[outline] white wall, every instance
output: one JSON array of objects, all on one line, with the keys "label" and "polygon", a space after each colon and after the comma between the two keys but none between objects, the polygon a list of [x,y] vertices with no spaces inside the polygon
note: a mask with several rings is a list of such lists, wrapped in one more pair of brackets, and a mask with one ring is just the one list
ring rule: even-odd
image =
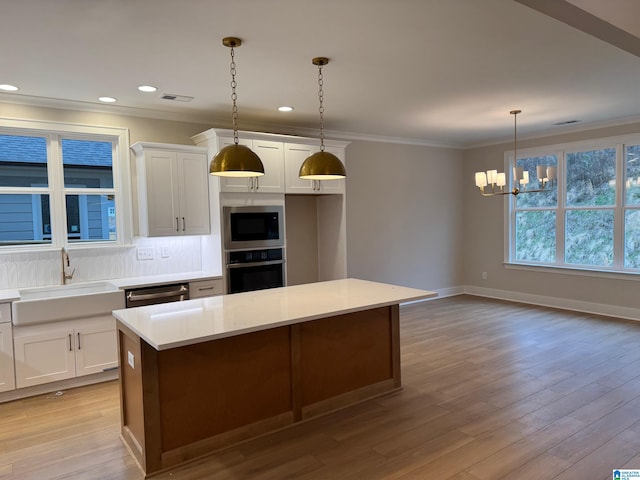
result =
[{"label": "white wall", "polygon": [[[470,292],[511,299],[633,318],[638,318],[639,312],[633,311],[640,308],[640,276],[630,275],[611,277],[582,274],[574,270],[571,274],[540,269],[536,271],[506,268],[503,264],[504,254],[504,197],[481,197],[474,182],[474,172],[497,168],[502,169],[504,152],[513,148],[512,144],[503,144],[464,151],[464,180],[462,184],[464,195],[464,241],[462,251],[464,255],[464,282]],[[528,140],[519,140],[519,147],[524,148],[636,133],[640,132],[640,123]],[[488,280],[482,280],[480,272],[487,272]]]},{"label": "white wall", "polygon": [[444,292],[463,284],[462,243],[464,202],[461,193],[463,166],[463,152],[452,149],[357,141],[348,146],[346,152],[347,179],[346,184],[347,257],[347,276]]}]

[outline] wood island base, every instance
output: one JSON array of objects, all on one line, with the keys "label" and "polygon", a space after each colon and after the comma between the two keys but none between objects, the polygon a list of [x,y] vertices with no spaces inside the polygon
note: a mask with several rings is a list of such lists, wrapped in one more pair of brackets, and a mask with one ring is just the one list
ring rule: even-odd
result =
[{"label": "wood island base", "polygon": [[293,424],[401,388],[398,304],[252,332],[164,350],[156,350],[118,319],[118,336],[121,371],[120,377],[122,437],[148,478],[151,475],[241,441]]}]

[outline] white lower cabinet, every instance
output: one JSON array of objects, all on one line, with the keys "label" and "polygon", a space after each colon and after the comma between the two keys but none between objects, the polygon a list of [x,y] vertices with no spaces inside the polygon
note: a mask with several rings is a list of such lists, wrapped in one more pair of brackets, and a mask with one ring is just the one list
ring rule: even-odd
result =
[{"label": "white lower cabinet", "polygon": [[12,323],[0,323],[0,392],[8,391],[15,389],[14,358],[12,334]]},{"label": "white lower cabinet", "polygon": [[91,319],[60,322],[48,324],[14,328],[15,370],[17,387],[22,388],[104,371],[118,366],[116,326],[114,317],[108,316]]},{"label": "white lower cabinet", "polygon": [[212,279],[189,282],[189,296],[191,299],[222,295],[224,292],[223,281],[220,277],[216,279]]}]

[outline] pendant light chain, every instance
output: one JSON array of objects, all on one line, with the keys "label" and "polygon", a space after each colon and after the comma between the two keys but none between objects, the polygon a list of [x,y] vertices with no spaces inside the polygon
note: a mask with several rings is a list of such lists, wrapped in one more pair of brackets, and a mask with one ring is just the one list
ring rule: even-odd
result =
[{"label": "pendant light chain", "polygon": [[209,169],[209,174],[222,177],[234,177],[251,179],[247,185],[258,189],[258,184],[251,178],[264,175],[264,166],[258,155],[247,146],[239,144],[237,119],[238,115],[236,86],[237,88],[236,76],[235,47],[240,47],[242,44],[242,39],[235,37],[224,37],[221,44],[230,49],[231,60],[230,64],[231,84],[231,97],[233,105],[232,111],[233,129],[233,144],[227,145],[221,148],[211,161]]},{"label": "pendant light chain", "polygon": [[319,91],[318,95],[319,101],[320,125],[320,143],[321,141],[320,150],[322,153],[325,149],[324,144],[323,117],[324,112],[323,99],[323,85],[322,64],[318,64],[318,79]]},{"label": "pendant light chain", "polygon": [[238,130],[237,120],[238,118],[237,99],[237,95],[236,91],[237,83],[235,78],[236,74],[236,68],[235,59],[234,48],[232,45],[230,49],[231,55],[230,71],[232,80],[231,81],[231,86],[232,92],[231,97],[233,105],[232,110],[233,134],[234,144],[239,145]]},{"label": "pendant light chain", "polygon": [[516,142],[517,122],[517,115],[520,111],[514,111],[514,165],[518,164],[517,163],[517,146]]}]

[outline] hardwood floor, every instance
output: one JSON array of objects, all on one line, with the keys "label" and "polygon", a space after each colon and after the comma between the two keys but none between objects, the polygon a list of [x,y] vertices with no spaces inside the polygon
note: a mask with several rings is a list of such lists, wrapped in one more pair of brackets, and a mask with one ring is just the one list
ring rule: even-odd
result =
[{"label": "hardwood floor", "polygon": [[[433,479],[492,480],[503,478],[542,480],[611,479],[613,468],[640,468],[640,323],[467,296],[458,296],[402,307],[401,320],[403,390],[225,450],[153,478],[163,479],[358,479]],[[119,439],[119,407],[116,381],[67,391],[62,396],[48,395],[0,405],[0,479],[140,479],[144,477]]]}]

